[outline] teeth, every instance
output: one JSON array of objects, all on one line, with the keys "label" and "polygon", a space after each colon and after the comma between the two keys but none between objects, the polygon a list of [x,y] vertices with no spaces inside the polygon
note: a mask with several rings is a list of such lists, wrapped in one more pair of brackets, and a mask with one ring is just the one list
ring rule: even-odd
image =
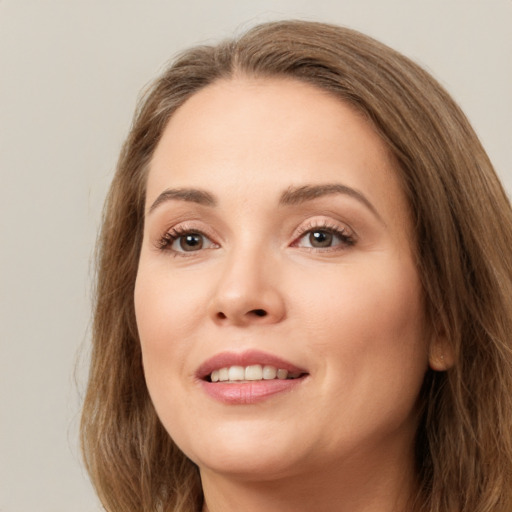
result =
[{"label": "teeth", "polygon": [[295,379],[301,376],[301,372],[288,372],[288,370],[278,368],[268,365],[261,366],[263,365],[256,364],[245,367],[239,366],[233,366],[221,368],[217,370],[212,371],[210,378],[211,382],[224,382],[269,380],[278,379],[282,380],[289,379]]},{"label": "teeth", "polygon": [[263,376],[263,370],[261,365],[252,365],[246,367],[244,377],[245,375],[245,380],[262,380]]},{"label": "teeth", "polygon": [[228,372],[228,380],[233,381],[237,381],[244,380],[245,378],[245,371],[244,367],[240,366],[230,366]]},{"label": "teeth", "polygon": [[278,369],[277,372],[277,378],[280,379],[286,379],[288,376],[288,371],[283,369]]},{"label": "teeth", "polygon": [[265,365],[262,372],[263,374],[263,379],[267,380],[271,380],[276,378],[277,376],[277,370],[275,367],[271,366]]}]

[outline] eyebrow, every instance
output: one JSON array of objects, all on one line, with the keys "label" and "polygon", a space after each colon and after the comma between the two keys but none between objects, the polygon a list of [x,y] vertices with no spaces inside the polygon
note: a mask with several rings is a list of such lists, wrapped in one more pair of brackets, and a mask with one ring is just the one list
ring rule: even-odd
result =
[{"label": "eyebrow", "polygon": [[336,184],[307,185],[296,187],[289,187],[282,195],[279,202],[280,205],[295,205],[329,195],[341,194],[346,195],[357,200],[369,209],[378,219],[382,221],[381,217],[374,205],[359,191],[345,185]]},{"label": "eyebrow", "polygon": [[[296,205],[329,195],[341,194],[346,195],[357,200],[369,209],[378,219],[382,221],[382,219],[378,212],[371,202],[359,191],[345,185],[336,184],[306,185],[295,187],[290,187],[283,192],[279,201],[279,205],[284,206]],[[200,189],[190,188],[178,188],[176,189],[167,189],[161,193],[149,208],[148,214],[152,213],[155,209],[163,203],[173,200],[178,200],[195,203],[203,206],[214,207],[217,205],[217,200],[213,195],[206,191]]]},{"label": "eyebrow", "polygon": [[185,188],[179,188],[177,189],[167,189],[159,195],[148,210],[148,214],[152,213],[159,205],[171,200],[179,200],[189,202],[191,202],[202,205],[212,207],[216,206],[217,202],[213,195],[205,191],[199,189]]}]

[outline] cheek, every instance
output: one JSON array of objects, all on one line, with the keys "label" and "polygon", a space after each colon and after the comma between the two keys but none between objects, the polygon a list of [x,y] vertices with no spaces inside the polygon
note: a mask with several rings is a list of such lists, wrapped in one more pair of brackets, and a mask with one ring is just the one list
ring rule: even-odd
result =
[{"label": "cheek", "polygon": [[184,342],[192,327],[198,323],[198,314],[200,302],[204,302],[204,292],[194,279],[178,279],[164,269],[147,268],[142,263],[136,281],[134,298],[136,319],[143,352],[166,352],[179,348]]},{"label": "cheek", "polygon": [[169,390],[178,390],[182,383],[188,348],[187,338],[196,319],[194,313],[197,309],[197,299],[189,286],[188,293],[179,293],[183,289],[163,271],[141,265],[137,278],[134,296],[136,318],[141,347],[145,378],[149,393],[160,417],[163,412],[174,409],[179,403],[180,393],[170,393]]},{"label": "cheek", "polygon": [[341,385],[352,388],[356,383],[393,388],[398,388],[406,384],[415,389],[421,384],[428,363],[423,299],[417,273],[411,261],[388,263],[356,269],[348,267],[344,272],[327,280],[329,293],[325,293],[320,290],[311,297],[307,308],[311,331],[316,333],[316,349],[326,363],[326,370],[333,380],[342,381]]},{"label": "cheek", "polygon": [[184,383],[186,360],[189,346],[187,336],[196,320],[194,313],[197,309],[197,299],[193,293],[179,293],[182,289],[176,281],[171,279],[167,272],[150,266],[146,266],[141,262],[135,286],[134,299],[137,326],[141,345],[144,373],[148,390],[158,415],[167,429],[171,426],[175,428],[176,418],[174,412],[184,407],[182,387]]},{"label": "cheek", "polygon": [[[323,392],[317,406],[327,414],[327,423],[340,425],[341,435],[353,436],[358,435],[381,439],[393,432],[401,431],[406,424],[409,433],[415,429],[418,398],[428,363],[424,331],[423,307],[420,289],[415,272],[389,272],[384,274],[376,273],[364,280],[361,275],[344,279],[345,287],[342,292],[334,293],[339,299],[330,301],[327,307],[313,311],[311,318],[315,317],[323,319],[316,326],[315,354],[325,365],[319,369],[323,376]],[[340,407],[331,407],[333,402]]]}]

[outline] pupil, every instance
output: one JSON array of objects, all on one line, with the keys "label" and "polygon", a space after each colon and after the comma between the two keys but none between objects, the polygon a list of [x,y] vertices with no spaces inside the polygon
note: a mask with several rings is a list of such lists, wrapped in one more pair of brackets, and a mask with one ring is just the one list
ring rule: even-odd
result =
[{"label": "pupil", "polygon": [[191,251],[201,249],[203,244],[202,236],[199,234],[189,234],[182,237],[180,243],[181,248],[185,251]]},{"label": "pupil", "polygon": [[329,247],[332,245],[332,241],[333,235],[330,233],[323,231],[315,231],[310,233],[310,242],[313,247]]}]

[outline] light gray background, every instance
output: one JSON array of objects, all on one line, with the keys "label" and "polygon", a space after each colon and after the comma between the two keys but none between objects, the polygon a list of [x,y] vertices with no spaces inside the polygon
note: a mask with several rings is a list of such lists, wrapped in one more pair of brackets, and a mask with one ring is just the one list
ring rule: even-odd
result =
[{"label": "light gray background", "polygon": [[[301,1],[187,0],[181,1],[89,0],[0,0],[0,344],[0,512],[86,512],[98,510],[97,501],[81,465],[77,443],[77,425],[86,369],[90,300],[92,252],[104,197],[122,141],[128,129],[138,92],[178,50],[196,43],[213,42],[262,21],[290,17],[329,21],[359,29],[385,42],[418,61],[439,78],[465,110],[488,151],[509,192],[512,185],[512,0],[323,0]],[[78,387],[74,381],[75,361],[80,353],[78,368]]]}]

